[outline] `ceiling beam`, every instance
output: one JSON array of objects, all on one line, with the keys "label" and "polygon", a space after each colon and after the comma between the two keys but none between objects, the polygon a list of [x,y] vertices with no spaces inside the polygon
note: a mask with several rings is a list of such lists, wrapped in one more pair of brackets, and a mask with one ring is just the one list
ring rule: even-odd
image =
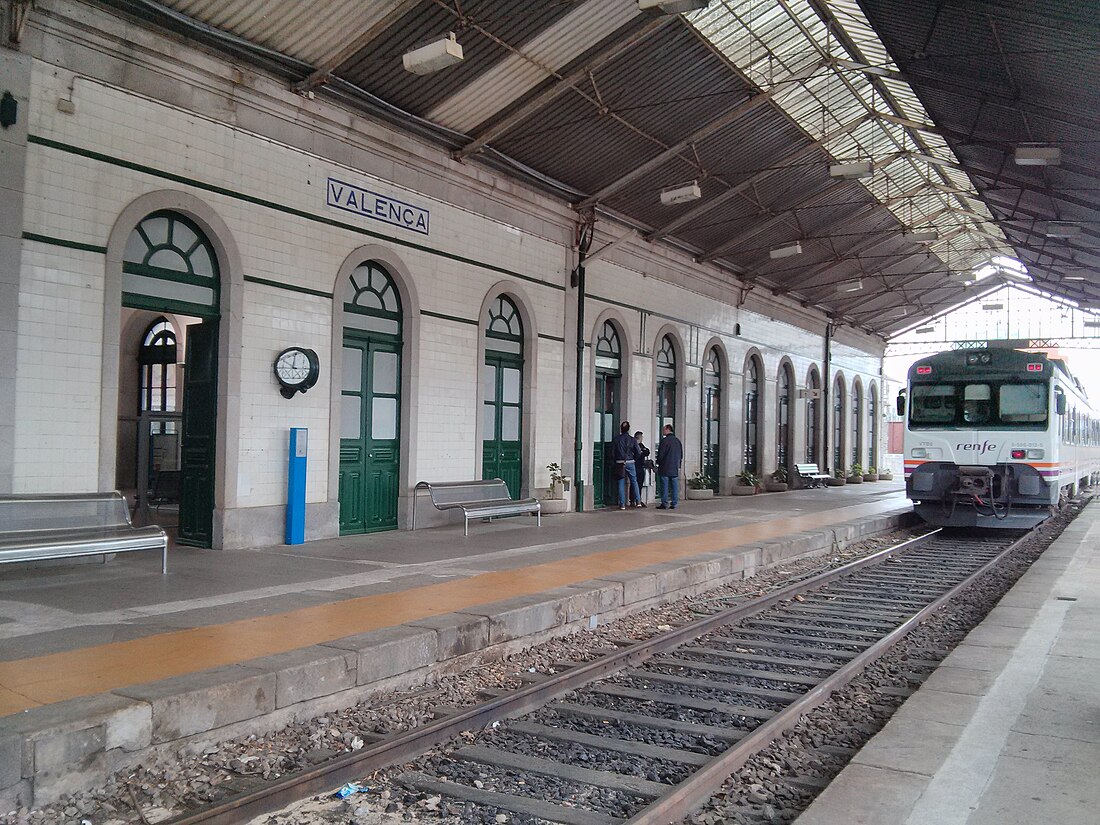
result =
[{"label": "ceiling beam", "polygon": [[554,75],[556,81],[516,107],[505,116],[477,134],[470,142],[451,153],[454,159],[460,160],[480,151],[489,143],[517,126],[565,92],[576,89],[576,85],[587,79],[589,74],[636,45],[661,29],[678,21],[678,16],[661,16],[650,20],[626,37],[615,40],[566,75]]}]

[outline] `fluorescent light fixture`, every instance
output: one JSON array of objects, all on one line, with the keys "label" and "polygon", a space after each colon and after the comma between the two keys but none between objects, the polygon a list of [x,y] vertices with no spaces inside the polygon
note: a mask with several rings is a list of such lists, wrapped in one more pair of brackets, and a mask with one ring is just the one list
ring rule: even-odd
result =
[{"label": "fluorescent light fixture", "polygon": [[917,328],[915,331],[916,334],[926,334],[935,332],[935,327],[928,326],[930,327],[925,327]]},{"label": "fluorescent light fixture", "polygon": [[871,161],[857,161],[859,162],[841,163],[830,165],[829,170],[830,176],[837,178],[852,180],[870,177],[874,174]]},{"label": "fluorescent light fixture", "polygon": [[673,205],[692,201],[701,198],[701,189],[696,180],[694,180],[689,183],[665,189],[660,192],[660,200],[663,205]]},{"label": "fluorescent light fixture", "polygon": [[685,13],[706,8],[710,0],[638,0],[638,6],[641,11],[646,11],[651,9],[658,8],[665,14],[674,14]]},{"label": "fluorescent light fixture", "polygon": [[1080,225],[1072,222],[1060,221],[1050,221],[1040,225],[1041,230],[1044,236],[1050,238],[1069,238],[1077,236],[1081,230]]},{"label": "fluorescent light fixture", "polygon": [[771,259],[779,259],[802,254],[802,248],[800,243],[796,242],[791,244],[777,247],[770,250],[769,255]]},{"label": "fluorescent light fixture", "polygon": [[1084,327],[1095,328],[1100,328],[1100,320],[1092,320],[1090,321],[1084,321],[1083,324]]},{"label": "fluorescent light fixture", "polygon": [[861,279],[854,279],[856,280],[842,282],[837,285],[836,289],[838,293],[851,293],[861,291],[863,288],[863,284]]},{"label": "fluorescent light fixture", "polygon": [[982,304],[981,308],[986,311],[996,311],[1003,310],[1004,306],[1002,303],[990,303],[986,304]]},{"label": "fluorescent light fixture", "polygon": [[904,239],[916,242],[927,242],[939,240],[939,233],[935,229],[919,230],[912,229],[910,230],[905,230],[901,233]]},{"label": "fluorescent light fixture", "polygon": [[411,50],[403,55],[403,65],[406,70],[417,75],[427,75],[456,64],[463,60],[463,50],[461,45],[457,43],[455,32],[450,32],[448,35],[427,44]]},{"label": "fluorescent light fixture", "polygon": [[965,271],[951,271],[948,276],[951,281],[956,281],[968,284],[974,281],[975,277],[972,273]]},{"label": "fluorescent light fixture", "polygon": [[1061,156],[1059,147],[1051,146],[1023,145],[1015,149],[1014,157],[1016,165],[1031,166],[1056,166],[1060,165]]},{"label": "fluorescent light fixture", "polygon": [[1088,280],[1086,276],[1076,276],[1068,275],[1063,277],[1064,280],[1071,281],[1084,281]]}]

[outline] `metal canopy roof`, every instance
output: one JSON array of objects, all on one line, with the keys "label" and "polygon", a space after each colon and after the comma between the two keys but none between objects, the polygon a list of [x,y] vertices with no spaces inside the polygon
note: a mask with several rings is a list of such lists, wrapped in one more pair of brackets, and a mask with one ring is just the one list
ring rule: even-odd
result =
[{"label": "metal canopy roof", "polygon": [[[668,242],[728,272],[731,285],[762,285],[866,330],[888,336],[984,290],[994,281],[965,284],[975,270],[1000,255],[1018,258],[1043,290],[1090,305],[1100,300],[1097,196],[1097,47],[1100,23],[1094,3],[960,0],[712,0],[706,9],[680,16],[638,11],[637,0],[375,0],[311,0],[308,15],[298,0],[99,0],[110,6],[255,64],[283,78],[297,91],[329,95],[447,147],[456,158],[482,162],[626,224],[653,242]],[[404,52],[455,31],[465,53],[462,63],[422,77],[402,69]],[[1015,166],[1012,152],[1021,143],[1054,144],[1063,150],[1060,167]],[[701,199],[663,207],[660,190],[696,180]],[[829,164],[870,162],[874,175],[857,181],[830,176]],[[1049,238],[1048,221],[1075,221],[1081,229],[1073,238]],[[936,230],[937,240],[919,242],[902,235],[904,230]],[[798,242],[802,254],[775,259],[769,251]]]}]

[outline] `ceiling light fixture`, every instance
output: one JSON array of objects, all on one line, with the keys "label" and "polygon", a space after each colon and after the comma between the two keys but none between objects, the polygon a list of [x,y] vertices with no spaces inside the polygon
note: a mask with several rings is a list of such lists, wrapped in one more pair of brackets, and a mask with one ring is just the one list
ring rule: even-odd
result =
[{"label": "ceiling light fixture", "polygon": [[902,237],[907,240],[917,242],[929,242],[939,240],[939,233],[934,229],[928,229],[922,230],[910,229],[902,231]]},{"label": "ceiling light fixture", "polygon": [[1016,165],[1027,166],[1056,166],[1060,165],[1061,156],[1059,147],[1039,145],[1020,145],[1015,150],[1014,157]]},{"label": "ceiling light fixture", "polygon": [[832,177],[850,180],[854,180],[871,177],[873,174],[873,164],[869,161],[858,161],[854,162],[833,164],[829,166],[829,173]]},{"label": "ceiling light fixture", "polygon": [[696,179],[690,182],[690,183],[664,189],[660,192],[660,200],[663,205],[673,205],[692,201],[701,198],[701,189]]},{"label": "ceiling light fixture", "polygon": [[802,253],[802,248],[799,242],[772,248],[769,252],[770,259],[779,259],[798,255]]},{"label": "ceiling light fixture", "polygon": [[935,332],[935,327],[927,326],[929,327],[925,327],[917,328],[915,331],[916,334],[926,334]]},{"label": "ceiling light fixture", "polygon": [[1045,237],[1052,238],[1069,238],[1077,236],[1081,230],[1080,224],[1064,221],[1050,221],[1040,226],[1042,233]]},{"label": "ceiling light fixture", "polygon": [[1096,320],[1089,321],[1084,321],[1082,326],[1086,327],[1095,328],[1100,327],[1100,321]]},{"label": "ceiling light fixture", "polygon": [[427,75],[456,64],[463,60],[463,50],[461,45],[457,43],[455,32],[450,32],[446,36],[414,49],[404,54],[402,59],[405,70],[418,75]]},{"label": "ceiling light fixture", "polygon": [[996,311],[1003,310],[1004,306],[1002,303],[991,303],[987,304],[982,304],[981,308],[986,311]]},{"label": "ceiling light fixture", "polygon": [[638,0],[638,6],[641,11],[645,11],[658,8],[665,14],[674,14],[685,13],[706,8],[710,0]]},{"label": "ceiling light fixture", "polygon": [[1085,276],[1077,276],[1067,275],[1062,279],[1069,281],[1085,281],[1089,279]]},{"label": "ceiling light fixture", "polygon": [[861,279],[854,279],[856,280],[842,282],[837,285],[836,289],[838,293],[851,293],[861,291],[863,288],[863,283]]}]

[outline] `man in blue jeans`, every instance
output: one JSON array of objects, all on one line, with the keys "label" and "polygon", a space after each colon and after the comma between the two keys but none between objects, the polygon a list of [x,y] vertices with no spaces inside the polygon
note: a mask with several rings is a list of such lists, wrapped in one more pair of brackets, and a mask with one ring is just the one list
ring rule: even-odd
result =
[{"label": "man in blue jeans", "polygon": [[[679,475],[683,457],[683,446],[679,439],[675,436],[671,425],[664,425],[663,430],[663,436],[657,451],[656,464],[659,481],[661,504],[655,509],[676,509],[679,502]],[[669,490],[671,486],[671,506],[669,502]]]},{"label": "man in blue jeans", "polygon": [[637,479],[636,460],[641,460],[642,454],[639,446],[635,438],[630,432],[630,421],[623,421],[620,426],[620,435],[613,441],[613,459],[615,463],[615,470],[618,480],[619,510],[625,510],[627,503],[626,483],[629,479],[634,501],[639,503],[632,506],[640,507],[640,492]]}]

